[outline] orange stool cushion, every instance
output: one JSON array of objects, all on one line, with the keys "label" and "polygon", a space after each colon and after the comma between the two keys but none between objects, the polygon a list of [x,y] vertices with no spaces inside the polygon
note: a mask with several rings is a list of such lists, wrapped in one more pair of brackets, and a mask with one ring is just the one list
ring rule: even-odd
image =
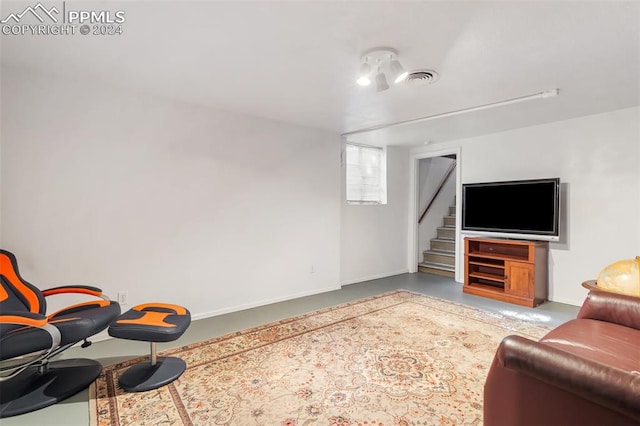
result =
[{"label": "orange stool cushion", "polygon": [[134,307],[123,314],[110,325],[109,330],[109,335],[119,338],[133,340],[153,342],[168,342],[178,339],[186,330],[189,327],[191,320],[190,312],[184,307],[176,305],[161,303],[146,303]]}]

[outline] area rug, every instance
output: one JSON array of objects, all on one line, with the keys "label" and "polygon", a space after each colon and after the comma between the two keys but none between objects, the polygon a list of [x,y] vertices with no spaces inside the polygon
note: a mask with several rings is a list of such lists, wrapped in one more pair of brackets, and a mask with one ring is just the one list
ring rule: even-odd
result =
[{"label": "area rug", "polygon": [[168,351],[163,355],[179,356],[187,362],[187,370],[178,380],[159,389],[141,393],[126,393],[118,387],[118,375],[141,358],[106,367],[90,391],[92,425],[108,426],[139,425],[230,425],[305,426],[478,425],[482,423],[483,384],[496,349],[505,335],[516,334],[538,339],[550,330],[546,327],[434,298],[405,291],[397,291],[310,313]]}]

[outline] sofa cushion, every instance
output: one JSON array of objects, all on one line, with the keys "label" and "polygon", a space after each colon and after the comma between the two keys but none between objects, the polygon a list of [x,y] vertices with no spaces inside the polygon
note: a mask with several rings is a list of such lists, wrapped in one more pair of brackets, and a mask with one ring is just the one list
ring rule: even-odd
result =
[{"label": "sofa cushion", "polygon": [[574,319],[556,328],[543,337],[540,342],[591,360],[627,371],[640,373],[640,356],[638,352],[640,345],[640,330],[635,329],[612,323],[589,319]]}]

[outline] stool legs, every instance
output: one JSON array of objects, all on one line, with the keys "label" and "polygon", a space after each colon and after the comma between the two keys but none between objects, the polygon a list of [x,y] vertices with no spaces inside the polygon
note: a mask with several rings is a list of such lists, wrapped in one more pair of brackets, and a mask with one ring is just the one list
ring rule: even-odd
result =
[{"label": "stool legs", "polygon": [[184,360],[176,357],[157,357],[156,346],[156,342],[150,342],[150,356],[149,360],[141,362],[128,368],[119,378],[119,385],[123,389],[130,392],[140,392],[155,389],[170,383],[182,375],[186,368],[186,364]]}]

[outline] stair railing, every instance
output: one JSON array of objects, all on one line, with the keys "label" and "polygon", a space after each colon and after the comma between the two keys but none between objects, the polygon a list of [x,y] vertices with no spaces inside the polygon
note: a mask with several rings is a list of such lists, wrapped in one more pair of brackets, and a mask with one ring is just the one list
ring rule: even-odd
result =
[{"label": "stair railing", "polygon": [[454,160],[450,165],[439,184],[433,195],[420,216],[418,220],[418,224],[420,224],[433,204],[436,198],[443,188],[446,182],[455,169],[458,162]]}]

